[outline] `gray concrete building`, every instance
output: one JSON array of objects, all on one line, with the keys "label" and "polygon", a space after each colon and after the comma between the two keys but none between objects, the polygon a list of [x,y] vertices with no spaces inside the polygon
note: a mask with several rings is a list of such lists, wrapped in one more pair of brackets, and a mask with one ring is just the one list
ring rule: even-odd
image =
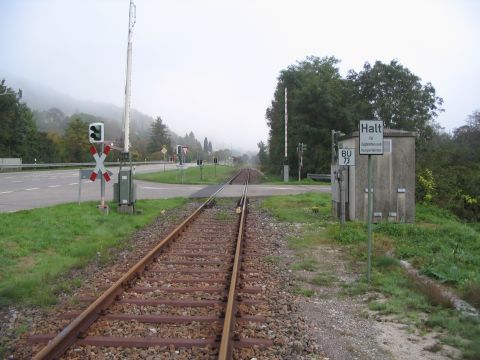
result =
[{"label": "gray concrete building", "polygon": [[[415,219],[415,133],[401,130],[384,129],[384,155],[372,155],[373,205],[373,222],[387,221],[413,223]],[[346,220],[367,221],[368,175],[367,171],[368,155],[359,155],[359,136],[358,132],[338,138],[338,148],[350,148],[355,149],[355,166],[344,167],[343,174],[343,190],[342,197],[345,197],[346,205]],[[332,164],[331,172],[332,176],[332,208],[334,215],[340,216],[340,186],[339,180],[340,168],[338,164]]]}]

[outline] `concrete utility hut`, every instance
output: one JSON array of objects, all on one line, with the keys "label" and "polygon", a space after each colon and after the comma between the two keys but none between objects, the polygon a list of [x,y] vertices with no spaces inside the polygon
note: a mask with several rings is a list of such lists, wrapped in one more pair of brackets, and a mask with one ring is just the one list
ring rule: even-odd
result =
[{"label": "concrete utility hut", "polygon": [[[373,222],[385,221],[414,223],[415,217],[415,133],[406,131],[384,128],[384,155],[372,155],[373,205]],[[345,206],[345,216],[347,220],[367,221],[368,191],[367,155],[359,155],[359,135],[357,131],[352,134],[338,138],[338,148],[355,148],[355,166],[345,167],[343,171]],[[335,215],[340,216],[340,190],[338,176],[340,170],[338,164],[332,164],[331,174],[332,178],[332,208]]]}]

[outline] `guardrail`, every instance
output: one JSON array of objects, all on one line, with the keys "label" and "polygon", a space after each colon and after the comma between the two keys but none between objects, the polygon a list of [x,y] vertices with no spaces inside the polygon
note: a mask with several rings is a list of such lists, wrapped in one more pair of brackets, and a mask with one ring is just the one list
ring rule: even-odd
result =
[{"label": "guardrail", "polygon": [[[66,167],[95,167],[96,163],[94,162],[89,162],[87,163],[57,163],[23,164],[0,164],[0,172],[4,168],[8,169],[13,168],[43,168]],[[173,162],[159,161],[146,161],[148,162],[142,161],[144,162],[132,162],[131,165],[144,165],[165,164],[174,164]],[[120,166],[120,162],[105,162],[105,165],[112,166]]]},{"label": "guardrail", "polygon": [[320,181],[331,181],[331,175],[329,174],[321,174],[307,173],[307,178],[309,178],[313,180]]}]

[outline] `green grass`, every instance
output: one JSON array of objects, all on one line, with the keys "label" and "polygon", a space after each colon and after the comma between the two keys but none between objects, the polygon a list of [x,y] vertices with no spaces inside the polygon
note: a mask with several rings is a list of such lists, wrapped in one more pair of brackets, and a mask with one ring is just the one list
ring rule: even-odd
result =
[{"label": "green grass", "polygon": [[401,259],[406,259],[412,263],[425,274],[441,282],[450,284],[461,292],[472,284],[480,284],[480,233],[475,228],[459,222],[451,215],[439,209],[419,205],[417,215],[418,224],[412,224],[404,225],[388,223],[377,224],[375,231],[387,236],[393,240],[396,256]]},{"label": "green grass", "polygon": [[297,286],[294,287],[293,292],[296,295],[298,295],[306,297],[312,297],[315,293],[315,291],[311,289],[297,285]]},{"label": "green grass", "polygon": [[232,215],[226,212],[222,211],[220,211],[215,215],[216,219],[221,220],[228,220],[232,218]]},{"label": "green grass", "polygon": [[[236,169],[230,166],[218,165],[217,166],[211,165],[204,165],[202,169],[202,180],[200,180],[200,166],[193,166],[183,170],[183,184],[214,184],[223,183],[231,177]],[[168,170],[166,171],[134,175],[136,179],[155,182],[173,184],[182,184],[182,171],[178,170]]]},{"label": "green grass", "polygon": [[[280,220],[293,223],[300,223],[321,224],[330,217],[330,198],[329,194],[319,193],[305,193],[298,195],[273,196],[266,199],[262,202],[262,207],[268,210],[276,217]],[[312,207],[319,207],[319,212],[316,213],[312,211]]]},{"label": "green grass", "polygon": [[80,280],[69,280],[64,276],[69,270],[80,268],[93,261],[108,261],[108,248],[126,246],[127,240],[132,233],[150,223],[163,210],[173,208],[185,203],[185,199],[176,198],[164,200],[142,200],[137,202],[137,208],[143,210],[141,215],[127,216],[112,210],[108,216],[98,211],[94,203],[66,204],[50,207],[3,214],[0,215],[0,306],[5,306],[12,303],[23,304],[47,305],[56,302],[56,294],[62,291],[68,291],[80,284]]},{"label": "green grass", "polygon": [[[471,302],[478,305],[480,300],[480,224],[463,224],[452,214],[444,210],[429,206],[417,205],[416,212],[417,224],[407,224],[381,223],[374,226],[372,284],[367,284],[365,274],[361,274],[360,281],[349,284],[342,283],[341,296],[348,296],[381,293],[382,297],[371,300],[368,304],[369,308],[382,314],[396,317],[399,321],[426,331],[438,330],[442,333],[440,341],[462,349],[464,359],[480,359],[480,320],[463,316],[458,312],[437,301],[434,293],[427,289],[421,289],[405,272],[399,265],[398,259],[406,259],[425,274],[441,282],[447,283],[461,294],[470,294]],[[262,206],[280,220],[296,224],[298,228],[294,237],[288,239],[289,247],[295,251],[296,257],[293,268],[315,271],[314,251],[320,242],[334,243],[343,248],[351,256],[352,262],[364,264],[361,269],[365,269],[366,255],[367,230],[365,224],[358,222],[347,222],[342,230],[336,221],[330,219],[330,198],[328,194],[308,193],[299,195],[272,197],[264,200]],[[319,274],[309,280],[303,280],[322,286],[328,286],[331,274]],[[311,290],[299,283],[293,292],[305,296],[312,296]],[[311,207],[318,207],[320,212],[316,214],[311,211]]]},{"label": "green grass", "polygon": [[268,255],[264,257],[264,261],[271,264],[279,264],[281,260],[282,259],[278,256],[272,255]]},{"label": "green grass", "polygon": [[282,177],[278,175],[269,174],[265,174],[262,183],[274,185],[326,185],[330,185],[330,182],[320,181],[315,181],[311,179],[307,178],[303,178],[299,183],[298,178],[299,177],[289,177],[289,182],[286,183]]},{"label": "green grass", "polygon": [[296,262],[292,265],[292,269],[295,270],[303,270],[312,272],[317,270],[318,268],[318,261],[314,258],[308,256]]},{"label": "green grass", "polygon": [[310,281],[310,283],[311,283],[318,286],[328,286],[336,282],[337,278],[334,276],[330,274],[326,273],[322,273],[320,272],[315,275]]}]

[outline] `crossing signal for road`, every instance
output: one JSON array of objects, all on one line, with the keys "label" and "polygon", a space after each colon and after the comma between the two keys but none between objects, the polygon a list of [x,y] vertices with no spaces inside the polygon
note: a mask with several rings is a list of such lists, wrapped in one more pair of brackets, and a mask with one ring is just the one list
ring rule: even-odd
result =
[{"label": "crossing signal for road", "polygon": [[179,155],[183,154],[182,153],[182,145],[177,145],[177,149],[176,153]]},{"label": "crossing signal for road", "polygon": [[90,143],[99,143],[104,142],[104,124],[102,123],[93,123],[89,124],[89,139]]},{"label": "crossing signal for road", "polygon": [[217,157],[214,157],[214,164],[217,164],[218,162],[218,161]]}]

